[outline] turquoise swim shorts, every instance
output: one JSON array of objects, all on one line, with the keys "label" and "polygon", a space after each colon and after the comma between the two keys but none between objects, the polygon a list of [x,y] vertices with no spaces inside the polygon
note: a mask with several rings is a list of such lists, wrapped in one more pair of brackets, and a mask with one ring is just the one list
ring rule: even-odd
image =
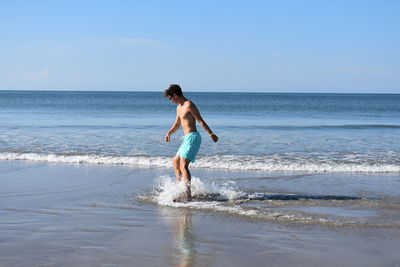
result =
[{"label": "turquoise swim shorts", "polygon": [[189,159],[192,163],[196,161],[195,160],[201,144],[201,135],[197,132],[193,132],[186,134],[182,143],[177,153],[181,158]]}]

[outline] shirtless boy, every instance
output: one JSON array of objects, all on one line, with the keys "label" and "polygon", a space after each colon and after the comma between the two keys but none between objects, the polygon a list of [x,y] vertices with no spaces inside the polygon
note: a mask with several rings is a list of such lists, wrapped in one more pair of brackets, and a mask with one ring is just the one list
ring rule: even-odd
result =
[{"label": "shirtless boy", "polygon": [[190,162],[194,162],[201,144],[201,135],[197,132],[196,121],[200,124],[209,135],[214,142],[218,142],[218,137],[213,133],[201,116],[199,111],[193,102],[184,97],[180,86],[176,84],[172,84],[165,90],[164,95],[166,97],[171,101],[178,105],[176,111],[177,116],[175,122],[165,136],[165,141],[170,142],[170,136],[182,126],[184,134],[184,139],[176,155],[173,160],[173,164],[177,180],[179,183],[182,179],[186,186],[186,194],[179,200],[184,201],[191,201],[191,175],[189,171],[189,166]]}]

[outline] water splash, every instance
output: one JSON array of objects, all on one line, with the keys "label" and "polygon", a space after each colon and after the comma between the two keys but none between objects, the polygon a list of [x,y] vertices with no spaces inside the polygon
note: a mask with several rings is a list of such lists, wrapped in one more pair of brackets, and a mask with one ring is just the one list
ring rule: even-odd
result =
[{"label": "water splash", "polygon": [[[212,182],[210,183],[206,183],[195,177],[192,177],[191,184],[191,190],[194,201],[203,199],[207,197],[212,196],[211,200],[216,201],[231,201],[240,198],[245,194],[237,189],[235,183],[231,181],[228,181],[220,185],[218,185]],[[173,200],[177,198],[185,192],[185,186],[184,182],[177,182],[174,177],[166,176],[161,176],[157,179],[154,191],[158,204],[163,205],[169,205],[174,204]]]}]

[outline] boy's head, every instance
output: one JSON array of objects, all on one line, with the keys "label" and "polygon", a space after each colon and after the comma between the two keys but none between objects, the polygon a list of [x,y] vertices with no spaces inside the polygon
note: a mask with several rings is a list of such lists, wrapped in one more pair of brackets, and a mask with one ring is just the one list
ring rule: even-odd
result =
[{"label": "boy's head", "polygon": [[183,94],[181,88],[178,84],[171,84],[164,92],[164,96],[168,98],[169,98],[175,95],[179,96],[183,96]]}]

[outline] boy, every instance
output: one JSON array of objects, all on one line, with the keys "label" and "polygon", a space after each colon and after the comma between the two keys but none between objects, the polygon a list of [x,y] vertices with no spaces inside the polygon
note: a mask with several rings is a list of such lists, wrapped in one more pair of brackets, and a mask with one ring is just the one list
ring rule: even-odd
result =
[{"label": "boy", "polygon": [[183,178],[186,188],[185,196],[178,200],[187,201],[191,201],[191,192],[190,188],[191,184],[191,175],[189,171],[189,166],[190,162],[194,162],[201,144],[201,137],[196,127],[196,120],[200,124],[209,135],[214,142],[218,142],[218,137],[213,133],[201,116],[199,111],[193,102],[184,97],[180,86],[176,84],[172,84],[165,90],[164,95],[166,97],[171,101],[178,105],[176,111],[176,119],[173,125],[165,136],[165,141],[170,142],[170,135],[172,134],[182,126],[184,134],[185,134],[183,142],[173,160],[173,164],[177,180],[179,183]]}]

